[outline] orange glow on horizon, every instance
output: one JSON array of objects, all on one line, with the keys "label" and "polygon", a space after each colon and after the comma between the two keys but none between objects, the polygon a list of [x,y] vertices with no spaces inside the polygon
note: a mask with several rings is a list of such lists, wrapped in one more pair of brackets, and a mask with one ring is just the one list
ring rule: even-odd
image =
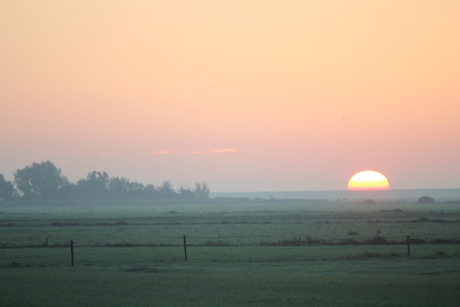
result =
[{"label": "orange glow on horizon", "polygon": [[367,170],[369,171],[364,171],[356,173],[349,181],[348,186],[348,190],[353,191],[359,191],[382,190],[389,190],[389,183],[386,177],[382,174],[378,172]]}]

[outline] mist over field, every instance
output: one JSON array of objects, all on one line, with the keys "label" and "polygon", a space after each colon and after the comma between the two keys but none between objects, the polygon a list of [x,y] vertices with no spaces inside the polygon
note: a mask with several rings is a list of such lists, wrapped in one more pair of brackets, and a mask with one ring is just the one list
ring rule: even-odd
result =
[{"label": "mist over field", "polygon": [[412,189],[398,190],[393,189],[385,191],[349,191],[345,190],[333,191],[281,191],[237,193],[210,193],[210,198],[227,197],[237,197],[260,198],[271,199],[269,198],[282,199],[299,199],[316,200],[341,201],[345,202],[349,201],[353,201],[357,202],[369,199],[380,201],[389,201],[394,203],[415,202],[422,196],[429,196],[434,198],[438,201],[460,201],[460,189]]}]

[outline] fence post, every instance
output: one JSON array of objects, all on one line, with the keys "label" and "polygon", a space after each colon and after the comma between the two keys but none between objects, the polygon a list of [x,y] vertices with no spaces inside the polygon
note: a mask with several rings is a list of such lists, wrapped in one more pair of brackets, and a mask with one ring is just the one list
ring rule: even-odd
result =
[{"label": "fence post", "polygon": [[407,244],[408,252],[408,256],[411,256],[410,247],[410,236],[407,236]]},{"label": "fence post", "polygon": [[74,266],[74,254],[73,250],[74,244],[73,240],[70,241],[71,257],[71,266]]},{"label": "fence post", "polygon": [[183,239],[184,251],[185,261],[187,261],[187,254],[186,241],[186,237],[187,236],[183,235]]}]

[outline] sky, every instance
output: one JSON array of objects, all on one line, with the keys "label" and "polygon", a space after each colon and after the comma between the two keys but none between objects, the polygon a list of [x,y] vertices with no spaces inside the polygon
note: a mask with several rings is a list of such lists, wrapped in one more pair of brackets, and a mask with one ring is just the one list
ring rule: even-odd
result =
[{"label": "sky", "polygon": [[50,160],[74,183],[92,171],[107,171],[109,175],[157,185],[169,179],[175,188],[193,186],[195,181],[206,181],[212,192],[346,190],[349,178],[361,170],[375,170],[387,176],[391,189],[460,188],[460,1],[433,0],[343,1],[249,1],[245,0],[143,1],[82,0],[50,1],[0,0],[0,172],[10,181],[15,171],[35,162]]}]

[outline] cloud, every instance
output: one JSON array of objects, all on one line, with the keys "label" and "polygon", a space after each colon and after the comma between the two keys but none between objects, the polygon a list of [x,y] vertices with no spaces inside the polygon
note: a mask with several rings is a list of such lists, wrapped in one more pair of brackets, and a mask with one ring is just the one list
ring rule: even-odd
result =
[{"label": "cloud", "polygon": [[[195,151],[189,152],[190,154],[197,155],[210,154],[229,153],[233,153],[237,152],[237,150],[233,148],[209,148],[205,151]],[[152,151],[151,152],[152,154],[159,155],[166,155],[182,153],[182,152],[178,150],[166,149],[162,149],[164,150]]]},{"label": "cloud", "polygon": [[190,153],[192,154],[199,155],[206,154],[210,154],[229,153],[233,153],[237,152],[237,150],[233,148],[209,148],[205,151],[194,151]]},{"label": "cloud", "polygon": [[153,151],[150,153],[157,155],[165,155],[181,153],[181,151],[177,150],[164,149],[164,150]]},{"label": "cloud", "polygon": [[113,156],[116,154],[109,152],[104,152],[100,154],[100,157],[106,157]]},{"label": "cloud", "polygon": [[237,152],[237,150],[233,148],[218,148],[214,149],[210,149],[209,152],[209,153],[213,154],[218,153],[233,153]]},{"label": "cloud", "polygon": [[78,152],[74,150],[69,152],[69,153],[73,155],[74,155],[78,153]]}]

